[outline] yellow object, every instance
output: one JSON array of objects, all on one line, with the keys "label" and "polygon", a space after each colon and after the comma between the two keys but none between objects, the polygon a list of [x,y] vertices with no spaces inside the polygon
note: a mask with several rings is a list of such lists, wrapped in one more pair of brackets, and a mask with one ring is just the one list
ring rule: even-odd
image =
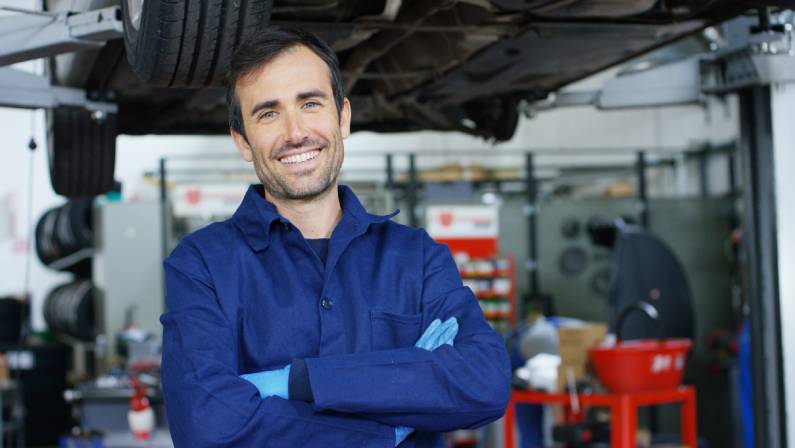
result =
[{"label": "yellow object", "polygon": [[7,383],[9,381],[10,377],[9,369],[4,355],[0,353],[0,385]]}]

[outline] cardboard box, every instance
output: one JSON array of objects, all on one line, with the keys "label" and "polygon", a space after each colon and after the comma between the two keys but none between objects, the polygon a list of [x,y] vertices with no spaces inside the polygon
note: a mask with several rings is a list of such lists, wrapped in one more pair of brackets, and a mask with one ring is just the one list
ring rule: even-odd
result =
[{"label": "cardboard box", "polygon": [[10,378],[10,374],[8,366],[4,355],[0,352],[0,385],[8,382]]},{"label": "cardboard box", "polygon": [[582,379],[588,371],[588,366],[589,360],[588,353],[588,349],[601,343],[604,339],[608,330],[607,325],[603,323],[590,323],[583,326],[573,327],[561,327],[558,329],[559,347],[559,351],[561,358],[561,363],[558,372],[558,390],[564,391],[567,381],[567,371],[571,370],[576,381]]}]

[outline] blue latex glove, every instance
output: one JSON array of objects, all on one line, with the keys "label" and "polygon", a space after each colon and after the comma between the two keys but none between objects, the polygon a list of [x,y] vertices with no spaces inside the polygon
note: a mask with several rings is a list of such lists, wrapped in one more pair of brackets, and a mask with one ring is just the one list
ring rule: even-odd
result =
[{"label": "blue latex glove", "polygon": [[[434,350],[442,345],[447,344],[452,346],[458,331],[457,319],[453,317],[447,320],[443,323],[438,319],[434,320],[425,331],[418,341],[416,342],[415,347],[421,348],[430,351]],[[395,429],[395,447],[403,442],[415,429],[403,426],[397,426]]]},{"label": "blue latex glove", "polygon": [[290,364],[281,369],[272,370],[240,375],[240,377],[252,383],[259,391],[261,398],[272,396],[277,396],[284,399],[289,399],[289,394],[288,390],[289,380]]},{"label": "blue latex glove", "polygon": [[416,343],[414,347],[422,348],[429,351],[432,351],[444,344],[453,345],[453,342],[458,332],[458,325],[456,317],[451,317],[443,323],[439,319],[435,319],[428,327]]},{"label": "blue latex glove", "polygon": [[396,439],[395,446],[397,446],[405,440],[414,430],[413,428],[402,426],[396,426],[395,429],[395,437]]}]

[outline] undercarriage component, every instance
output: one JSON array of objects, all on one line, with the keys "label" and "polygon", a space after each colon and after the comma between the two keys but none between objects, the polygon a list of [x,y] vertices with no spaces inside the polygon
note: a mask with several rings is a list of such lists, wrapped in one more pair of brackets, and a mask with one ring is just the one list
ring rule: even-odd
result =
[{"label": "undercarriage component", "polygon": [[542,17],[577,18],[611,18],[642,14],[655,6],[658,0],[535,0],[491,0],[493,4],[507,11],[525,11]]}]

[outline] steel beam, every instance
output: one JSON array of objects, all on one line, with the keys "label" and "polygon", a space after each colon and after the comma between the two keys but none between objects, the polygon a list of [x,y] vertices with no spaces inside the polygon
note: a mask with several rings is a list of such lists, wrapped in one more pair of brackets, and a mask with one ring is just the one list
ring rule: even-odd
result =
[{"label": "steel beam", "polygon": [[408,224],[412,227],[419,227],[419,221],[417,215],[419,181],[416,166],[416,155],[412,153],[408,155],[409,161],[409,174],[406,197],[408,210]]},{"label": "steel beam", "polygon": [[[525,157],[525,176],[527,201],[526,208],[526,212],[528,223],[528,258],[525,265],[529,272],[530,294],[535,297],[540,293],[540,289],[538,256],[537,193],[537,183],[534,156],[532,153],[527,153]],[[522,316],[526,304],[523,303]]]},{"label": "steel beam", "polygon": [[777,254],[778,268],[778,292],[781,333],[781,343],[780,352],[783,358],[783,375],[785,386],[780,392],[779,399],[783,401],[786,413],[786,419],[781,425],[787,432],[782,436],[791,441],[795,432],[795,385],[792,380],[795,376],[795,328],[791,323],[795,317],[795,278],[792,274],[795,269],[795,190],[792,186],[792,174],[795,170],[795,129],[792,125],[792,118],[795,114],[795,83],[771,85],[771,106],[773,129],[773,143],[775,166],[773,171],[776,205],[776,221],[778,250]]},{"label": "steel beam", "polygon": [[0,107],[8,107],[32,109],[45,108],[55,108],[61,106],[75,106],[84,108],[88,110],[110,113],[116,113],[118,108],[116,104],[104,101],[96,101],[88,99],[85,90],[55,86],[51,86],[48,80],[41,76],[8,67],[0,69]]},{"label": "steel beam", "polygon": [[644,151],[639,151],[637,154],[636,169],[637,182],[638,186],[637,190],[639,211],[641,226],[648,229],[649,225],[649,212],[647,192],[646,170],[647,166],[646,156]]},{"label": "steel beam", "polygon": [[784,384],[779,293],[776,205],[770,87],[766,86],[757,86],[740,91],[740,148],[743,164],[743,194],[745,214],[743,236],[745,256],[749,278],[750,329],[751,339],[755,446],[759,448],[786,448]]},{"label": "steel beam", "polygon": [[123,35],[123,28],[120,8],[116,6],[72,15],[66,13],[55,15],[33,12],[21,12],[17,14],[0,17],[0,67],[20,62],[80,50],[102,47],[107,40],[119,38]]}]

